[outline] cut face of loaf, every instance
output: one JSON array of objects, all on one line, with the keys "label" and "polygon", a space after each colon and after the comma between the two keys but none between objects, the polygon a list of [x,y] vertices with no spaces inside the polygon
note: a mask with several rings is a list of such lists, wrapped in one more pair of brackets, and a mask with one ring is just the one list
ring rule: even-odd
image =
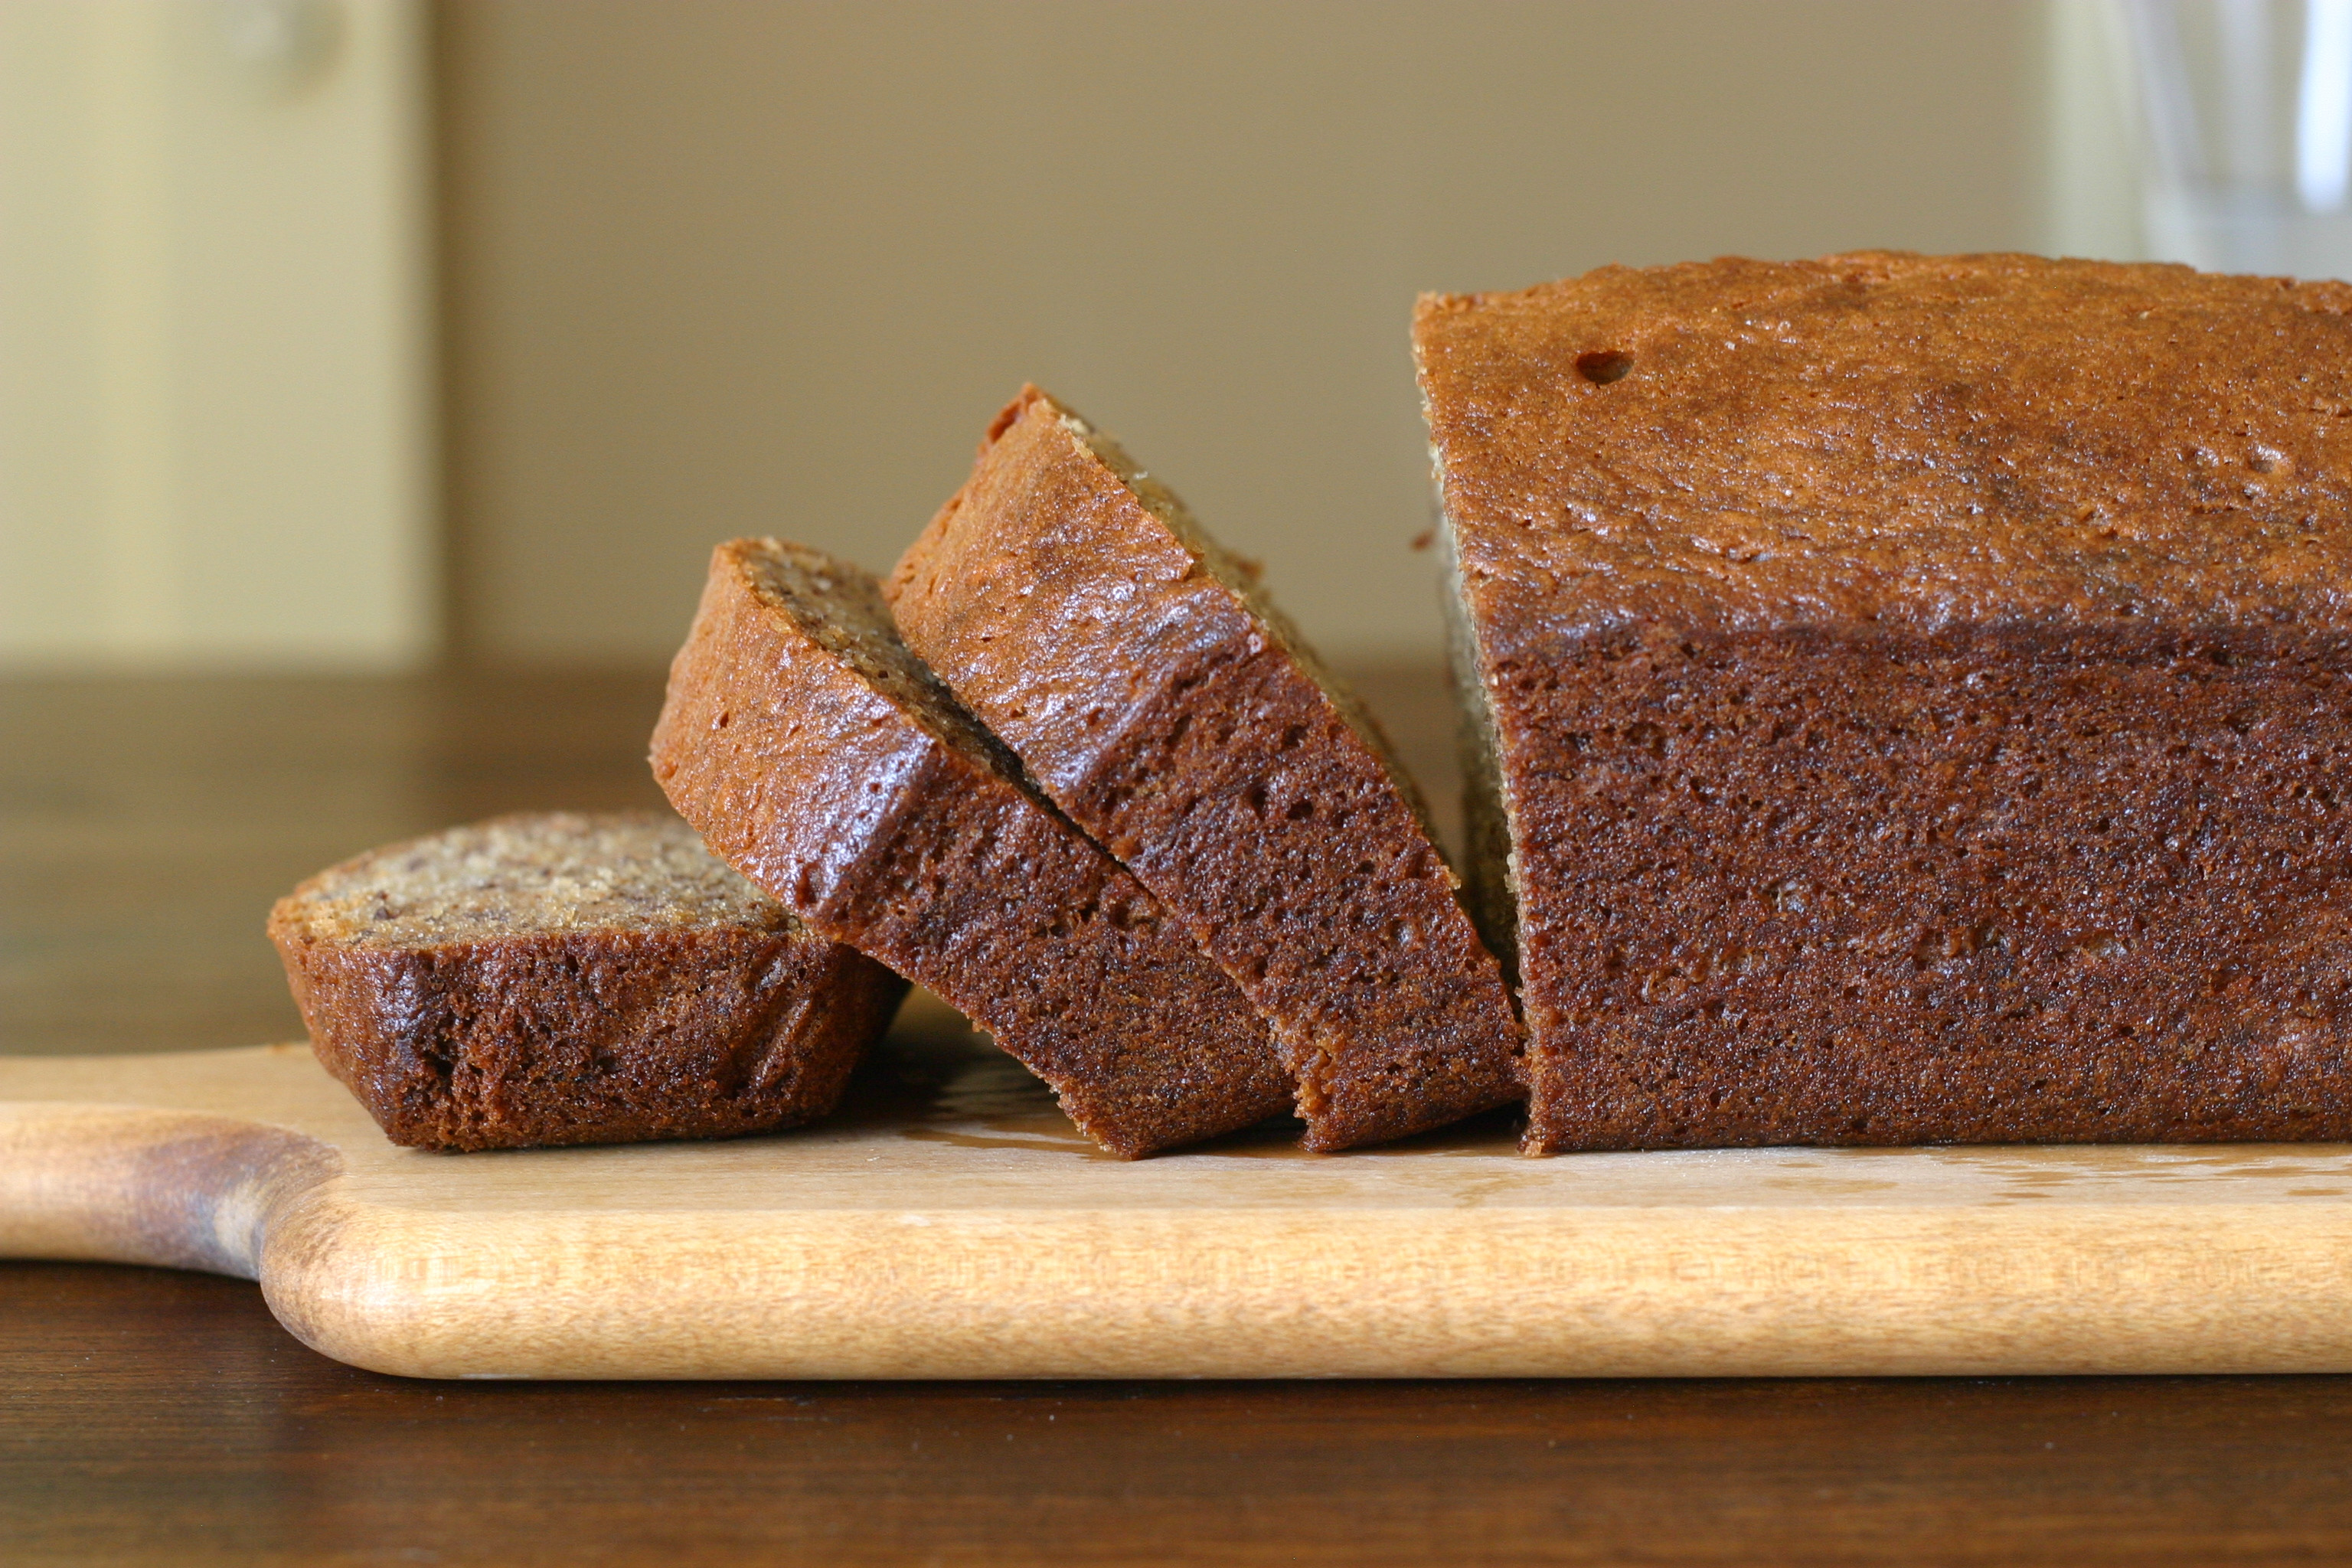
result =
[{"label": "cut face of loaf", "polygon": [[889,582],[894,611],[911,646],[1017,754],[1042,789],[1182,918],[1274,1027],[1315,1148],[1337,1149],[1417,1131],[1517,1098],[1517,1029],[1502,976],[1463,911],[1414,795],[1373,725],[1259,591],[1250,570],[1218,548],[1168,489],[1071,412],[1031,388],[996,420],[971,479],[901,561]]},{"label": "cut face of loaf", "polygon": [[712,857],[682,821],[644,814],[557,814],[506,817],[373,851],[311,878],[274,907],[268,925],[320,1058],[399,1144],[456,1150],[735,1135],[797,1124],[833,1110],[859,1056],[887,1026],[905,984],[877,963],[819,936]]},{"label": "cut face of loaf", "polygon": [[1540,1151],[1752,1144],[2328,1139],[2352,1137],[2352,714],[2344,685],[2352,663],[2352,288],[2098,263],[1871,254],[1788,265],[1743,261],[1599,273],[1517,293],[1423,300],[1414,338],[1457,574],[1459,685],[1468,697],[1484,907],[1515,937],[1531,1044],[1530,1142]]},{"label": "cut face of loaf", "polygon": [[1286,1107],[1286,1086],[1260,1019],[1159,902],[1032,788],[1011,756],[902,645],[873,577],[811,550],[772,540],[742,540],[719,547],[690,637],[677,658],[652,750],[656,774],[674,803],[721,856],[815,926],[940,994],[1051,1086],[1076,1123],[1110,1151],[1129,1157],[1248,1126]]}]

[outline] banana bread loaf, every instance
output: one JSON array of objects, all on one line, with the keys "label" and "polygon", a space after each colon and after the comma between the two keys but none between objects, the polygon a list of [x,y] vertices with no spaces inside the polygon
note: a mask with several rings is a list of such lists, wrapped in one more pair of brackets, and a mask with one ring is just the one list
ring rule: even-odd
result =
[{"label": "banana bread loaf", "polygon": [[851,565],[776,540],[742,540],[719,547],[694,627],[677,658],[653,744],[654,771],[672,800],[717,852],[824,933],[854,945],[943,996],[1054,1089],[1073,1121],[1108,1150],[1130,1157],[1248,1125],[1286,1108],[1287,1088],[1260,1019],[1183,929],[1149,893],[1033,789],[1013,760],[901,644],[875,579]]},{"label": "banana bread loaf", "polygon": [[1862,254],[1780,266],[1743,260],[1598,273],[1517,293],[1423,300],[1414,334],[1458,593],[1459,688],[1468,700],[1478,907],[1516,957],[1530,1037],[1533,1149],[1789,1144],[2352,1138],[2352,287],[2075,261]]},{"label": "banana bread loaf", "polygon": [[1072,412],[1029,387],[993,423],[971,479],[898,564],[888,590],[908,644],[1017,755],[1045,793],[1183,919],[1274,1026],[1314,1149],[1337,1149],[1413,1132],[1518,1098],[1518,1030],[1500,972],[1457,900],[1454,875],[1432,840],[1418,797],[1372,722],[1268,601],[1250,568],[1218,547],[1169,489]]},{"label": "banana bread loaf", "polygon": [[268,926],[321,1062],[355,1094],[396,1144],[457,1150],[720,1136],[769,1131],[824,1115],[835,1104],[859,1056],[887,1025],[905,984],[879,964],[817,935],[709,854],[684,822],[646,814],[556,814],[505,817],[374,851],[314,876],[273,908]]}]

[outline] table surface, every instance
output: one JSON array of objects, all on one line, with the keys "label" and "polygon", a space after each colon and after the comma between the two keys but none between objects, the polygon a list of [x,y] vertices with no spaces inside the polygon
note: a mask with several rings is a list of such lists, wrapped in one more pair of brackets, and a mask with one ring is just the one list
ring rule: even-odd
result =
[{"label": "table surface", "polygon": [[[2299,1562],[2352,1557],[2352,1378],[1226,1384],[433,1384],[376,1376],[323,1360],[281,1332],[248,1283],[131,1268],[5,1262],[0,1279],[0,1561],[46,1563],[1222,1562],[1931,1563]],[[659,679],[625,673],[362,679],[0,681],[0,1052],[131,1051],[244,1044],[299,1035],[260,925],[268,900],[311,869],[380,841],[503,810],[659,804],[641,761]],[[1430,671],[1366,671],[1362,686],[1450,825],[1451,773],[1443,687]]]}]

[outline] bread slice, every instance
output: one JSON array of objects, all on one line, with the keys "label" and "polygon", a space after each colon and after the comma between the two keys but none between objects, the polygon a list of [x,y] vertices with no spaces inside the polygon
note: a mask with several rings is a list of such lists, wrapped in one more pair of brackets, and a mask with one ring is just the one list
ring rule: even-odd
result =
[{"label": "bread slice", "polygon": [[321,1062],[353,1092],[396,1144],[457,1150],[723,1136],[768,1131],[817,1118],[834,1108],[858,1058],[888,1024],[905,984],[876,963],[817,935],[709,854],[684,822],[650,814],[554,814],[503,817],[371,852],[310,878],[274,907],[268,924]]},{"label": "bread slice", "polygon": [[1219,548],[1167,489],[1072,412],[1030,387],[991,426],[971,478],[898,563],[888,588],[908,642],[1020,757],[1043,790],[1184,920],[1274,1026],[1314,1149],[1338,1149],[1406,1134],[1519,1098],[1517,1027],[1502,975],[1465,914],[1416,794],[1373,723],[1268,601],[1251,569]]},{"label": "bread slice", "polygon": [[1286,1109],[1286,1085],[1262,1023],[1178,921],[1032,787],[1014,761],[902,644],[873,576],[814,551],[773,540],[741,540],[719,547],[693,629],[676,660],[652,747],[655,773],[672,800],[717,852],[824,933],[856,946],[944,997],[1052,1087],[1074,1122],[1112,1152],[1129,1157],[1244,1127]]},{"label": "bread slice", "polygon": [[1531,1040],[1530,1144],[1538,1151],[1747,1145],[2352,1138],[2352,831],[2345,672],[2352,664],[2352,287],[2098,262],[1869,253],[1786,264],[1743,260],[1599,272],[1518,292],[1423,299],[1413,332],[1454,555],[1484,885],[1498,931],[1515,930]]}]

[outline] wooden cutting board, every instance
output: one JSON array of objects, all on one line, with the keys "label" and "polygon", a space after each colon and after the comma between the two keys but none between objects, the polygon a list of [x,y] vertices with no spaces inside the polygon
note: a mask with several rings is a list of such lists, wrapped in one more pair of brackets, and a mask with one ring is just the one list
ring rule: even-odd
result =
[{"label": "wooden cutting board", "polygon": [[2343,1145],[1727,1152],[1520,1158],[1501,1117],[1376,1152],[1302,1156],[1276,1129],[1131,1165],[1097,1154],[1016,1065],[937,1019],[903,1025],[839,1118],[821,1128],[740,1142],[440,1156],[394,1148],[300,1046],[142,1057],[0,1058],[0,1256],[154,1263],[257,1278],[281,1322],[325,1354],[383,1372],[433,1377],[1215,1377],[2287,1372],[2352,1371],[2352,1150]]}]

